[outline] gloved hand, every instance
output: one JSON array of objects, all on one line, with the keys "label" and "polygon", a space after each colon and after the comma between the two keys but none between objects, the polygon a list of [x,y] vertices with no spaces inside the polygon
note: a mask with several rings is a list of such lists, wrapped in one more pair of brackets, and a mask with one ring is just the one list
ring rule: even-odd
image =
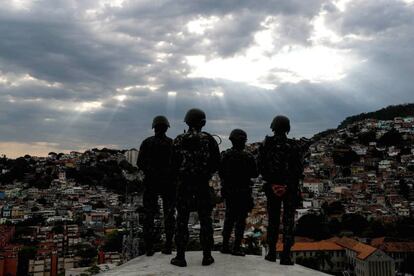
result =
[{"label": "gloved hand", "polygon": [[273,192],[276,196],[280,198],[284,196],[287,190],[287,189],[286,185],[280,184],[272,184],[272,186],[271,187]]}]

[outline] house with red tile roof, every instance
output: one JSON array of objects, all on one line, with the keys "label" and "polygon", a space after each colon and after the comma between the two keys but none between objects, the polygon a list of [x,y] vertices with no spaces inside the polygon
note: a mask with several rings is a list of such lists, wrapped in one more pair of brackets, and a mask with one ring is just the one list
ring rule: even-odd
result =
[{"label": "house with red tile roof", "polygon": [[372,240],[371,245],[383,251],[388,255],[394,259],[396,268],[398,271],[402,271],[406,261],[409,260],[409,256],[414,256],[414,241],[410,241],[400,240],[393,238],[384,237],[380,237]]},{"label": "house with red tile roof", "polygon": [[[375,247],[347,237],[335,237],[327,240],[317,241],[296,241],[291,250],[293,260],[296,262],[307,258],[311,258],[319,261],[319,269],[326,272],[336,273],[348,270],[354,272],[356,276],[395,276],[395,261],[382,250]],[[279,242],[276,249],[279,255],[283,250],[283,244]]]}]

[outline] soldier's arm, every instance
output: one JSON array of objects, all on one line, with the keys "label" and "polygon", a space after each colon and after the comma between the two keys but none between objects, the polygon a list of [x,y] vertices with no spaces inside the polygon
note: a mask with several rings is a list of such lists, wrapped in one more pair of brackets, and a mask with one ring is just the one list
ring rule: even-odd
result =
[{"label": "soldier's arm", "polygon": [[178,136],[177,138],[173,140],[172,147],[171,159],[172,177],[175,178],[177,177],[179,168],[181,162],[180,152],[181,147],[180,146],[180,139]]},{"label": "soldier's arm", "polygon": [[221,157],[220,156],[220,151],[217,143],[215,139],[211,136],[210,137],[210,143],[209,143],[211,159],[210,160],[210,165],[211,173],[213,173],[217,171],[219,167]]},{"label": "soldier's arm", "polygon": [[289,170],[291,181],[297,184],[302,177],[303,173],[303,162],[301,154],[301,150],[299,146],[300,145],[294,144],[293,148],[292,149],[289,160]]},{"label": "soldier's arm", "polygon": [[259,145],[257,161],[257,169],[259,174],[262,174],[263,172],[264,165],[265,147],[266,142],[267,138],[267,136],[264,141]]},{"label": "soldier's arm", "polygon": [[144,172],[146,171],[147,163],[147,144],[147,140],[145,140],[141,143],[140,147],[137,160],[137,164],[138,168],[144,171]]},{"label": "soldier's arm", "polygon": [[254,156],[249,154],[248,166],[249,170],[249,174],[250,178],[254,178],[258,177],[258,169],[256,161],[254,157]]},{"label": "soldier's arm", "polygon": [[225,171],[225,169],[226,155],[224,150],[221,154],[221,158],[218,172],[221,179],[222,180],[224,179]]}]

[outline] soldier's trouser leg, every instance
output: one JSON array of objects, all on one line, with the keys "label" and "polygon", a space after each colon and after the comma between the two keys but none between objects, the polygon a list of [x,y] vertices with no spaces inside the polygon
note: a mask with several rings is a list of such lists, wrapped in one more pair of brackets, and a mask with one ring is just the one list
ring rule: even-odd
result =
[{"label": "soldier's trouser leg", "polygon": [[267,199],[268,224],[267,233],[267,241],[269,248],[269,252],[272,253],[276,253],[276,245],[278,240],[280,221],[280,217],[281,201],[277,199],[273,196],[268,196]]},{"label": "soldier's trouser leg", "polygon": [[154,237],[154,221],[155,213],[157,212],[158,208],[158,195],[154,192],[148,190],[144,192],[143,198],[143,202],[145,213],[143,227],[143,231],[145,244],[145,248],[147,252],[151,251],[153,247]]},{"label": "soldier's trouser leg", "polygon": [[294,243],[294,222],[295,208],[293,199],[289,197],[286,197],[283,201],[283,235],[284,253],[286,254],[290,254],[290,250]]},{"label": "soldier's trouser leg", "polygon": [[237,214],[236,218],[235,233],[235,237],[234,248],[236,249],[240,248],[241,242],[243,238],[245,228],[246,224],[247,213],[243,211],[241,211]]},{"label": "soldier's trouser leg", "polygon": [[180,258],[184,258],[185,254],[185,252],[189,237],[188,226],[189,217],[190,211],[185,204],[178,204],[177,207],[177,221],[175,237],[175,241],[177,248],[177,257]]},{"label": "soldier's trouser leg", "polygon": [[213,229],[212,224],[211,211],[205,210],[199,210],[198,212],[199,216],[201,229],[200,230],[200,241],[202,246],[203,252],[206,255],[211,254],[211,251],[214,244],[213,235]]},{"label": "soldier's trouser leg", "polygon": [[[200,240],[204,255],[207,256],[211,255],[211,251],[214,245],[213,232],[212,220],[211,216],[212,210],[212,205],[210,191],[206,190],[204,191],[200,191],[197,195],[197,211],[199,216],[200,224]],[[209,190],[208,184],[206,186]]]},{"label": "soldier's trouser leg", "polygon": [[223,248],[228,248],[231,234],[235,221],[235,217],[234,212],[230,206],[229,206],[226,201],[225,221],[224,222],[222,234],[223,238]]},{"label": "soldier's trouser leg", "polygon": [[175,190],[162,194],[163,205],[164,217],[164,226],[166,238],[166,246],[170,246],[172,245],[172,241],[175,229]]}]

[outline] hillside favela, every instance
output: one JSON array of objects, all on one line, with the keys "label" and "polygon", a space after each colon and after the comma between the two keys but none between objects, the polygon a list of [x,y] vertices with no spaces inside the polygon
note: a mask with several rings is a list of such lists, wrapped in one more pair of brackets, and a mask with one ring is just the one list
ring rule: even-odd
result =
[{"label": "hillside favela", "polygon": [[414,0],[4,0],[0,0],[0,276],[324,276],[414,276]]},{"label": "hillside favela", "polygon": [[[313,136],[305,158],[304,176],[301,191],[303,199],[294,216],[296,224],[295,239],[291,253],[295,264],[332,275],[412,275],[414,256],[414,189],[414,106],[410,105],[390,106],[379,111],[346,118],[338,128],[325,131]],[[125,150],[102,148],[95,148],[82,152],[73,151],[68,153],[50,152],[45,158],[27,155],[14,159],[2,156],[0,165],[0,275],[92,275],[113,269],[145,253],[143,230],[143,173],[137,165],[138,150],[134,148]],[[261,175],[253,180],[254,207],[247,218],[241,246],[247,255],[263,256],[267,225],[266,200],[263,190],[263,181]],[[215,206],[212,214],[214,229],[214,250],[219,250],[221,246],[225,206],[220,195],[221,181],[216,173],[209,182],[215,193]],[[199,236],[200,225],[197,213],[191,213],[189,221],[189,251],[200,250]],[[155,220],[156,237],[155,251],[160,251],[164,238],[162,207]],[[247,149],[256,157],[260,142],[247,144]],[[282,244],[278,243],[276,250],[279,254],[282,250]]]}]

